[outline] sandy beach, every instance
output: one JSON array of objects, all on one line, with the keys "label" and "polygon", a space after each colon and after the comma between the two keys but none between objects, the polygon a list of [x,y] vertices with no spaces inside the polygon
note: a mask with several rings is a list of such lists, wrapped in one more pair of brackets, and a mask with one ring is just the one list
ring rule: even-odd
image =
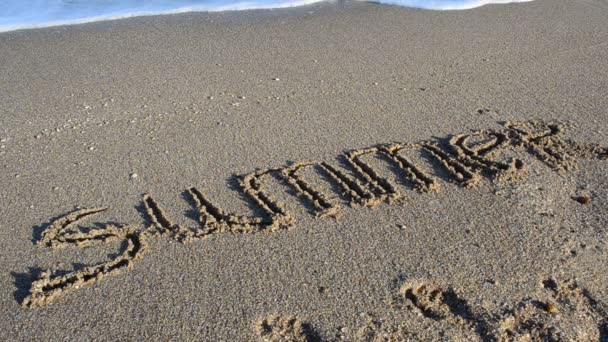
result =
[{"label": "sandy beach", "polygon": [[608,341],[608,40],[608,2],[604,0],[538,0],[525,3],[486,6],[464,11],[432,11],[358,2],[323,3],[290,9],[168,15],[0,33],[0,340],[24,340],[361,341]]}]

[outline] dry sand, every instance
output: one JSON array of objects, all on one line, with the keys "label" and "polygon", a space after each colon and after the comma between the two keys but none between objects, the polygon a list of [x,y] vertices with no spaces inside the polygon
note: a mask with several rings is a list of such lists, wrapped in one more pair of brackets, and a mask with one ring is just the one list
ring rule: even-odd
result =
[{"label": "dry sand", "polygon": [[437,12],[361,3],[322,4],[287,10],[162,16],[0,34],[0,186],[0,336],[2,340],[133,340],[137,338],[219,341],[294,340],[348,340],[606,340],[608,336],[607,156],[608,136],[608,2],[604,0],[538,0],[530,3],[484,7],[462,12]]}]

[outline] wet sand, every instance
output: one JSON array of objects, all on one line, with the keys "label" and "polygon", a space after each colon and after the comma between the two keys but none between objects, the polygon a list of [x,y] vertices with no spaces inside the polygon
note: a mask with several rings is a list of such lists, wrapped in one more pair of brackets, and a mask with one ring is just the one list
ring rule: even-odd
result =
[{"label": "wet sand", "polygon": [[5,339],[128,339],[143,338],[220,341],[294,340],[507,340],[552,338],[596,341],[608,338],[607,162],[608,124],[607,2],[598,0],[539,0],[529,3],[482,7],[468,11],[438,12],[363,3],[322,4],[285,10],[170,15],[0,34],[0,168],[0,299],[0,335]]}]

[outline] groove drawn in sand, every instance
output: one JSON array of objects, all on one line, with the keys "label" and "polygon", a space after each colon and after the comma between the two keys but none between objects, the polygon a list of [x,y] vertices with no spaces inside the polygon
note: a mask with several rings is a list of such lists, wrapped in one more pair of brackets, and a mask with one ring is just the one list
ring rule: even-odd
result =
[{"label": "groove drawn in sand", "polygon": [[538,157],[542,161],[554,169],[561,171],[567,171],[576,165],[576,161],[565,151],[561,151],[557,150],[561,144],[553,137],[558,137],[562,132],[562,125],[542,124],[538,122],[518,122],[516,123],[506,123],[506,127],[517,133],[514,138],[516,143],[528,149]]},{"label": "groove drawn in sand", "polygon": [[525,147],[528,151],[554,170],[561,173],[577,169],[577,158],[589,158],[606,159],[608,156],[608,148],[591,143],[581,144],[571,140],[562,137],[567,126],[559,123],[545,123],[541,121],[519,121],[517,122],[506,122],[504,126],[510,134],[513,145]]},{"label": "groove drawn in sand", "polygon": [[438,191],[440,187],[439,182],[431,176],[426,174],[417,166],[412,162],[398,153],[404,150],[418,147],[422,147],[422,145],[416,144],[409,144],[405,145],[397,144],[392,144],[380,148],[379,151],[385,153],[390,158],[397,163],[397,164],[405,173],[408,180],[414,183],[414,187],[417,191],[426,192]]},{"label": "groove drawn in sand", "polygon": [[26,307],[43,307],[59,296],[75,290],[82,286],[92,284],[108,276],[115,275],[132,266],[133,261],[141,257],[145,250],[145,239],[144,235],[126,228],[124,232],[124,237],[127,242],[127,247],[121,255],[111,261],[59,276],[44,271],[39,279],[32,283],[29,296],[24,299],[23,305]]},{"label": "groove drawn in sand", "polygon": [[368,148],[366,149],[361,149],[349,152],[346,155],[346,159],[356,172],[365,178],[368,183],[372,186],[374,194],[379,201],[385,201],[390,203],[391,201],[401,199],[403,196],[389,181],[382,177],[367,163],[361,160],[361,157],[366,155],[375,154],[379,152],[377,148]]},{"label": "groove drawn in sand", "polygon": [[147,194],[143,196],[143,203],[147,213],[151,220],[159,235],[172,234],[175,236],[181,236],[182,231],[181,227],[172,223],[166,216],[163,209],[160,206],[150,195]]},{"label": "groove drawn in sand", "polygon": [[299,162],[301,163],[296,163],[282,170],[282,174],[289,184],[293,186],[296,191],[303,197],[310,201],[314,207],[316,217],[336,217],[339,213],[339,207],[328,198],[328,196],[317,189],[311,184],[298,175],[298,171],[303,168],[316,166],[318,163],[309,162],[305,163]]},{"label": "groove drawn in sand", "polygon": [[[491,180],[510,182],[519,180],[525,176],[528,167],[523,161],[513,158],[505,160],[501,156],[504,151],[517,150],[527,152],[555,171],[562,172],[575,169],[578,158],[608,159],[608,149],[595,144],[581,144],[563,137],[565,125],[538,121],[506,122],[503,130],[488,130],[454,136],[446,141],[426,141],[412,144],[394,143],[350,151],[343,156],[350,171],[334,166],[328,162],[296,162],[286,167],[261,170],[239,177],[238,191],[259,208],[260,215],[247,216],[227,212],[207,198],[202,191],[194,187],[187,190],[200,216],[197,227],[183,227],[172,222],[160,205],[151,195],[143,195],[142,204],[151,222],[149,226],[138,224],[106,224],[98,229],[86,229],[78,226],[86,219],[106,211],[106,208],[85,209],[70,213],[54,221],[41,236],[38,246],[56,248],[70,246],[83,247],[125,239],[130,247],[119,257],[112,261],[62,276],[47,273],[32,284],[29,297],[22,304],[27,307],[44,306],[62,294],[85,284],[91,284],[107,275],[114,274],[127,267],[142,254],[145,239],[152,237],[173,239],[184,243],[222,233],[271,233],[294,225],[295,219],[287,210],[286,206],[275,198],[264,186],[266,177],[281,176],[284,184],[312,204],[316,217],[335,217],[343,207],[329,199],[330,195],[323,192],[297,173],[304,168],[313,167],[324,173],[334,192],[343,197],[349,206],[373,207],[383,202],[391,204],[405,197],[401,191],[362,158],[368,156],[385,156],[400,169],[405,180],[414,184],[414,189],[420,192],[437,192],[441,186],[440,180],[423,171],[422,163],[417,164],[399,153],[411,149],[426,151],[432,160],[425,163],[435,163],[450,175],[446,180],[467,187],[474,187],[485,177]],[[448,303],[439,304],[437,313],[433,307],[418,307],[428,315],[439,315]],[[465,326],[481,327],[467,314],[459,316]],[[437,295],[442,300],[452,298],[452,293],[441,290]],[[411,300],[418,297],[412,289],[409,295]],[[420,304],[426,300],[420,299],[416,303]]]},{"label": "groove drawn in sand", "polygon": [[213,234],[218,234],[227,232],[238,233],[252,233],[266,231],[271,232],[291,225],[293,219],[287,212],[283,204],[276,200],[263,189],[262,178],[272,173],[282,171],[277,169],[269,169],[242,176],[239,185],[241,192],[249,198],[268,217],[250,217],[229,213],[214,204],[200,191],[194,187],[190,188],[187,192],[195,204],[199,214],[199,227],[187,228],[172,224],[161,208],[150,195],[144,195],[144,204],[147,213],[161,235],[168,234],[177,240],[184,242],[207,237]]},{"label": "groove drawn in sand", "polygon": [[434,143],[426,143],[422,145],[429,153],[433,157],[438,160],[450,175],[455,182],[465,187],[470,188],[475,187],[481,179],[479,175],[441,148],[440,144]]},{"label": "groove drawn in sand", "polygon": [[200,227],[196,228],[188,237],[189,239],[200,238],[213,234],[217,234],[226,232],[239,233],[252,233],[265,231],[272,232],[291,225],[293,220],[290,214],[287,213],[284,204],[276,200],[263,188],[262,179],[272,173],[282,171],[277,169],[269,169],[260,171],[246,175],[240,178],[239,186],[239,190],[245,195],[264,213],[266,217],[250,217],[229,213],[212,203],[204,194],[194,187],[190,188],[188,192],[195,203],[199,212],[200,222]]},{"label": "groove drawn in sand", "polygon": [[108,242],[120,238],[122,234],[122,227],[118,227],[114,225],[108,224],[102,229],[89,230],[87,233],[77,228],[77,225],[86,219],[99,213],[106,211],[108,208],[93,208],[91,209],[84,209],[75,211],[64,216],[52,223],[50,227],[43,231],[41,238],[37,242],[38,247],[47,247],[58,248],[73,245],[83,247],[101,242]]},{"label": "groove drawn in sand", "polygon": [[[508,146],[511,141],[505,133],[499,132],[487,131],[485,132],[477,132],[470,134],[463,134],[454,136],[450,140],[450,144],[454,149],[459,158],[463,164],[483,172],[487,173],[496,179],[502,181],[515,181],[523,178],[526,174],[526,169],[523,161],[516,159],[512,159],[507,162],[497,161],[490,159],[493,153]],[[477,142],[472,140],[478,138]]]},{"label": "groove drawn in sand", "polygon": [[348,175],[326,162],[322,162],[318,164],[327,174],[343,191],[342,195],[347,197],[350,202],[351,206],[355,205],[368,206],[374,206],[376,203],[375,195],[358,180]]},{"label": "groove drawn in sand", "polygon": [[263,221],[262,218],[256,217],[245,217],[233,214],[227,213],[222,209],[216,206],[211,202],[196,188],[192,187],[187,191],[196,204],[199,213],[200,227],[200,236],[203,236],[230,231],[233,227],[243,229],[254,229],[254,227],[261,225]]}]

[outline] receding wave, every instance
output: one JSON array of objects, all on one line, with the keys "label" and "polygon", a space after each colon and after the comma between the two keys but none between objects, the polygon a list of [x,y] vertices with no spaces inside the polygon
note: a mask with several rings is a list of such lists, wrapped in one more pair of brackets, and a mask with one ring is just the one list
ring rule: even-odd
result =
[{"label": "receding wave", "polygon": [[[0,5],[0,32],[23,29],[75,24],[140,16],[181,13],[188,12],[208,12],[295,7],[320,2],[326,0],[1,0]],[[373,2],[436,10],[447,10],[468,9],[488,4],[492,4],[530,1],[532,0],[369,0]]]}]

